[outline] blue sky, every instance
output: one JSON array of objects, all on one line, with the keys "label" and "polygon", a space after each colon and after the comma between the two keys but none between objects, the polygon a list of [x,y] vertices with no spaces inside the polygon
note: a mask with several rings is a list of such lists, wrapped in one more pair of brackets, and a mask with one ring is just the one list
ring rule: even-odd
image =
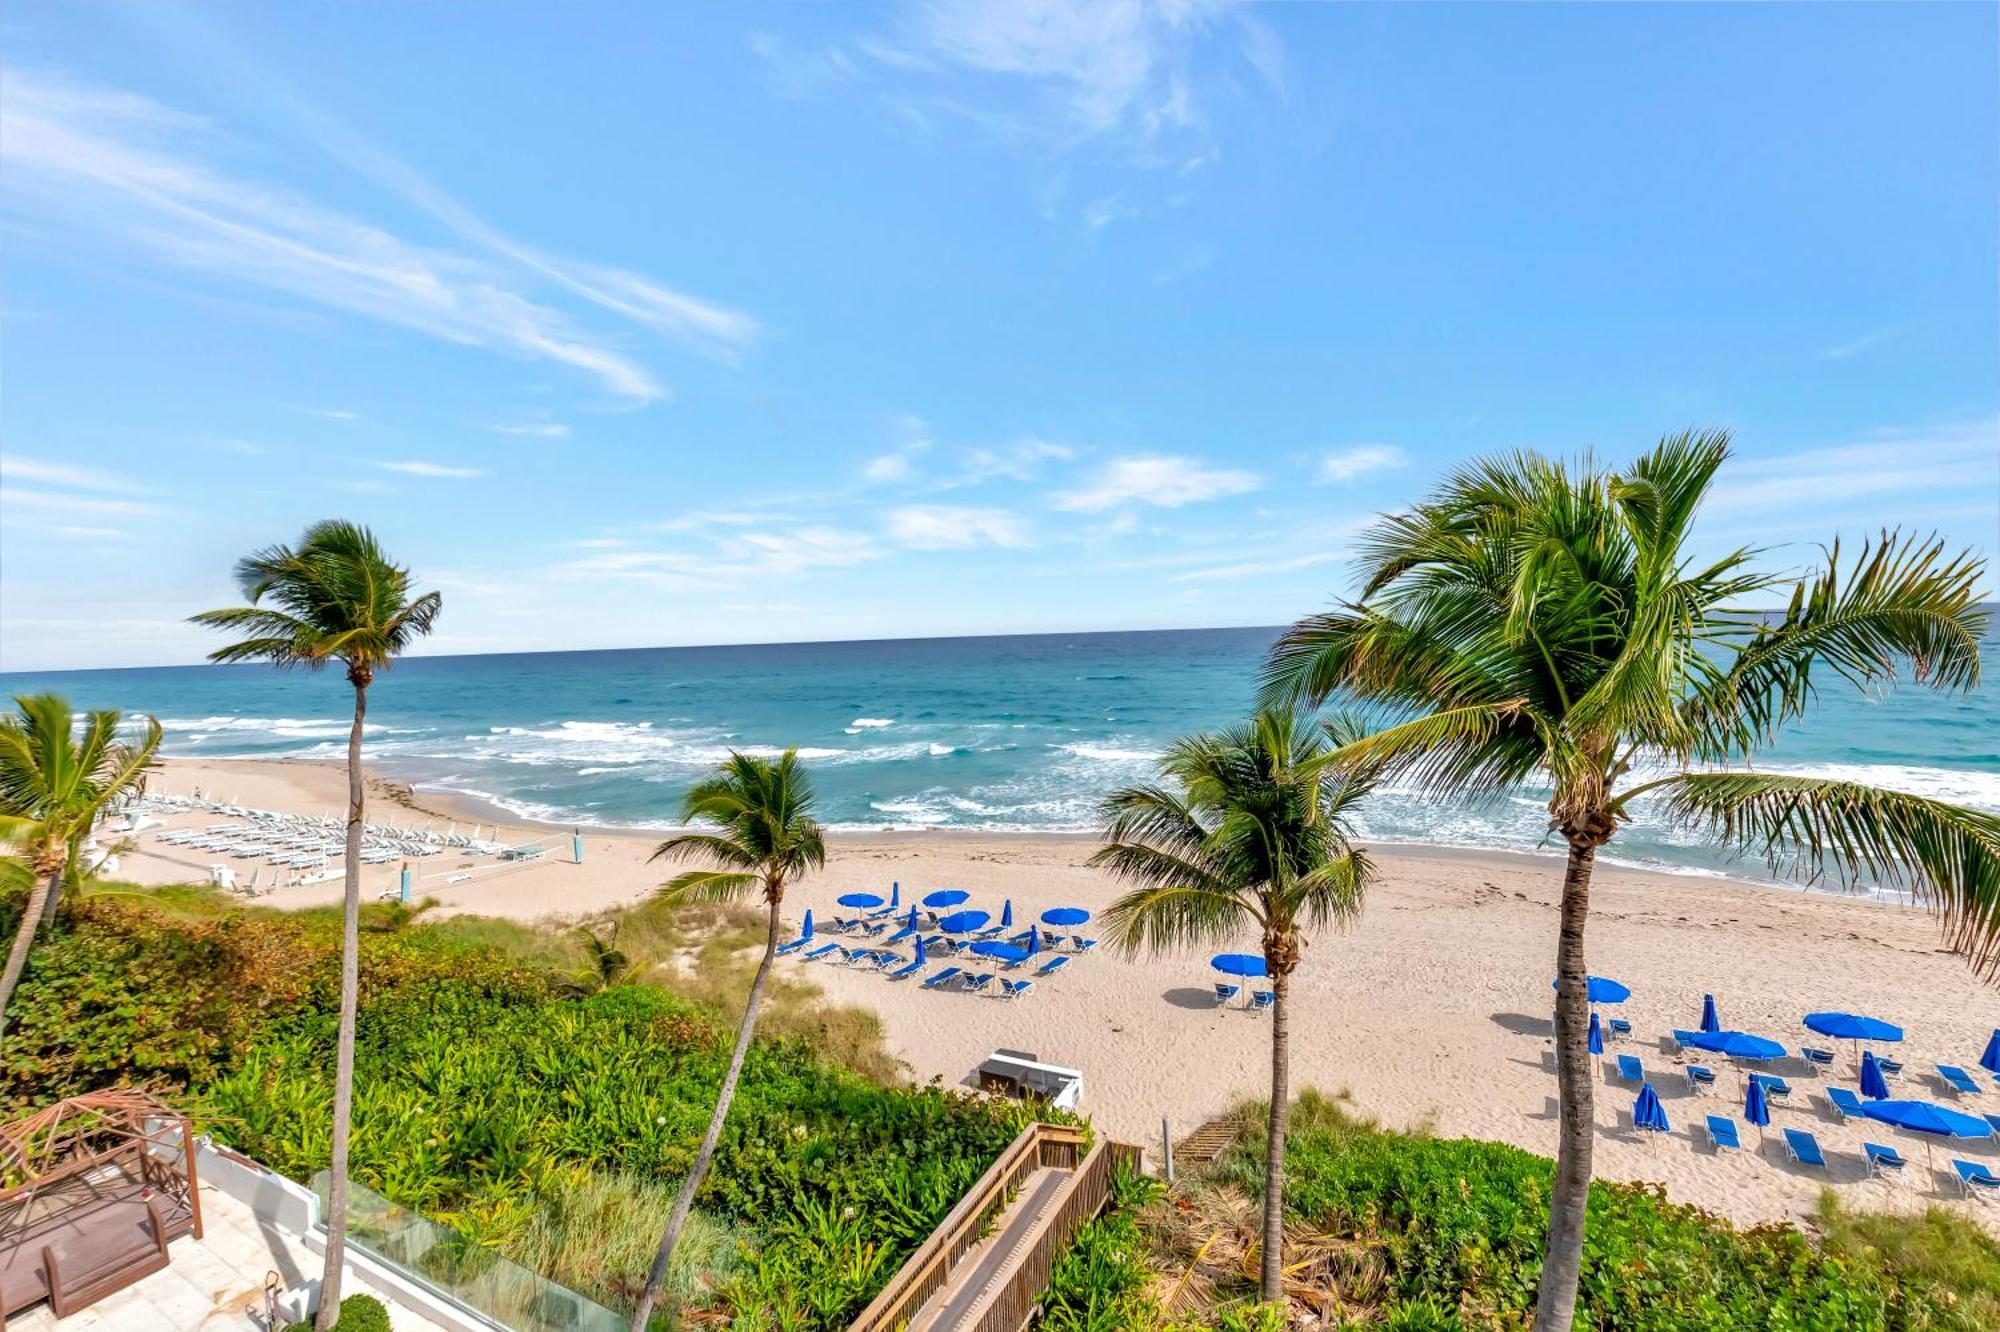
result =
[{"label": "blue sky", "polygon": [[2000,114],[1992,6],[1120,6],[1112,3],[654,6],[63,5],[16,0],[0,19],[0,355],[0,666],[16,669],[193,661],[212,644],[181,617],[230,599],[229,562],[330,513],[365,520],[447,600],[435,652],[1283,622],[1345,591],[1344,551],[1357,525],[1475,452],[1518,446],[1621,457],[1688,425],[1734,428],[1741,451],[1706,525],[1712,543],[1773,543],[1778,564],[1807,561],[1817,541],[1901,522],[1994,554],[2000,515]]}]

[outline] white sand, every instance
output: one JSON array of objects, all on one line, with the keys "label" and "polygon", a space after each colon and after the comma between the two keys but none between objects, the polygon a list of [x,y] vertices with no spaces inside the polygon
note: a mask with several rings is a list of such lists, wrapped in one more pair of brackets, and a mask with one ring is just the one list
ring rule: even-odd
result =
[{"label": "white sand", "polygon": [[[2000,996],[1939,948],[1936,926],[1919,911],[1859,899],[1715,879],[1600,869],[1592,892],[1591,969],[1631,985],[1634,1000],[1612,1012],[1632,1019],[1637,1037],[1610,1050],[1640,1055],[1664,1100],[1674,1131],[1661,1141],[1629,1131],[1632,1089],[1607,1077],[1598,1087],[1596,1168],[1602,1177],[1661,1181],[1672,1196],[1747,1222],[1796,1217],[1810,1209],[1823,1179],[1786,1162],[1777,1130],[1808,1127],[1828,1150],[1832,1182],[1859,1206],[1903,1208],[1946,1197],[1944,1175],[1926,1176],[1922,1140],[1834,1122],[1812,1077],[1794,1060],[1775,1065],[1793,1084],[1791,1106],[1774,1110],[1770,1147],[1758,1157],[1758,1131],[1740,1123],[1740,1080],[1726,1067],[1716,1093],[1692,1098],[1665,1041],[1669,1027],[1696,1025],[1704,990],[1715,991],[1725,1025],[1826,1047],[1798,1025],[1803,1012],[1829,1008],[1883,1014],[1906,1026],[1904,1094],[1953,1103],[1926,1073],[1937,1060],[1971,1067],[2000,1016]],[[1383,873],[1352,933],[1314,941],[1293,984],[1293,1086],[1348,1092],[1358,1108],[1390,1125],[1505,1141],[1548,1155],[1555,1151],[1554,1077],[1548,1030],[1560,860],[1386,848],[1375,851]],[[1214,1006],[1206,955],[1128,959],[1099,950],[1014,1002],[921,990],[875,974],[791,961],[835,999],[879,1011],[893,1049],[917,1078],[959,1083],[996,1047],[1022,1049],[1086,1074],[1085,1111],[1117,1137],[1157,1145],[1163,1115],[1176,1134],[1269,1084],[1266,1019]],[[1022,925],[1055,904],[1100,909],[1120,890],[1084,863],[1094,846],[1087,838],[931,833],[836,837],[826,873],[794,888],[787,915],[828,914],[841,891],[969,889],[973,906],[996,910],[1010,896]],[[545,840],[555,854],[531,865],[478,871],[467,883],[441,884],[465,862],[441,855],[423,863],[419,890],[454,910],[529,919],[580,915],[638,898],[664,878],[644,837],[589,831],[584,866],[569,863],[569,830],[513,825],[505,841]],[[157,792],[224,794],[254,807],[321,812],[344,803],[343,770],[314,762],[170,762],[152,785]],[[205,878],[206,859],[143,839],[119,873],[153,883]],[[1903,1183],[1863,1182],[1862,1138],[1897,1144],[1916,1166]],[[1736,1116],[1747,1147],[1741,1156],[1715,1156],[1701,1127],[1707,1112]],[[312,903],[338,900],[338,883],[286,890],[266,901]],[[1936,1151],[1941,1171],[1952,1154],[2000,1166],[1991,1140]],[[398,869],[370,868],[367,895],[395,888]],[[1990,1089],[1959,1108],[2000,1113],[2000,1090]],[[470,822],[467,811],[425,794],[424,809]],[[370,818],[412,817],[377,794]],[[1853,1085],[1843,1042],[1839,1078]]]}]

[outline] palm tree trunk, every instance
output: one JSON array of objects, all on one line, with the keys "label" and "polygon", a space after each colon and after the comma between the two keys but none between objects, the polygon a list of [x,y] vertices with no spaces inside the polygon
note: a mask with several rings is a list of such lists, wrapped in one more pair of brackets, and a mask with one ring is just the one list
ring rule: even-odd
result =
[{"label": "palm tree trunk", "polygon": [[781,936],[780,897],[773,895],[769,903],[766,947],[751,987],[731,1057],[704,1138],[678,1194],[664,1234],[630,1324],[630,1332],[646,1332],[648,1320],[663,1291],[673,1253],[690,1214],[694,1198],[711,1165],[753,1035],[766,984]]},{"label": "palm tree trunk", "polygon": [[327,1236],[320,1305],[315,1322],[316,1332],[329,1332],[338,1318],[347,1224],[349,1138],[352,1107],[358,999],[358,925],[360,902],[360,878],[365,796],[362,762],[362,742],[366,704],[366,683],[355,681],[355,705],[348,749],[349,806],[344,855],[344,898],[340,1001],[327,1210],[325,1220]]},{"label": "palm tree trunk", "polygon": [[53,898],[59,889],[65,866],[58,864],[53,868],[36,874],[5,965],[4,974],[0,974],[0,1032],[4,1032],[7,1011],[13,993],[23,973],[35,935],[41,923],[45,903]]},{"label": "palm tree trunk", "polygon": [[1580,1271],[1587,1199],[1591,1179],[1594,1129],[1593,1090],[1587,1040],[1589,1013],[1584,937],[1596,843],[1586,840],[1571,840],[1561,902],[1555,1032],[1559,1097],[1559,1139],[1545,1259],[1535,1308],[1534,1332],[1569,1332],[1573,1322]]},{"label": "palm tree trunk", "polygon": [[1288,973],[1275,971],[1273,977],[1271,1084],[1267,1134],[1267,1160],[1264,1204],[1260,1299],[1267,1303],[1283,1303],[1283,1192],[1285,1177],[1285,1151],[1289,1109]]}]

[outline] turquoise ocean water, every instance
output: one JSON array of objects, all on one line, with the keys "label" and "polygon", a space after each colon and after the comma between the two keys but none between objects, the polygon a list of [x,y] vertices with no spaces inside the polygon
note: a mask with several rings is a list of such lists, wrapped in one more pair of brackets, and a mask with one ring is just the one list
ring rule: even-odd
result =
[{"label": "turquoise ocean water", "polygon": [[[828,823],[843,829],[954,829],[1014,832],[1090,830],[1096,801],[1111,788],[1147,777],[1156,754],[1177,735],[1238,719],[1251,705],[1257,667],[1277,629],[1232,629],[416,658],[400,663],[371,690],[367,757],[384,774],[426,788],[464,793],[537,821],[646,827],[669,824],[684,786],[733,747],[765,753],[796,745],[814,770]],[[1831,681],[1816,712],[1770,752],[1764,767],[1859,779],[2000,811],[2000,643],[1988,643],[1986,683],[1972,696],[1945,696],[1909,685],[1869,698]],[[82,707],[116,707],[160,716],[169,755],[340,757],[350,696],[339,673],[309,675],[233,666],[0,675],[7,693],[53,687]],[[1392,789],[1370,803],[1360,820],[1370,840],[1533,850],[1544,836],[1543,798],[1531,791],[1478,805],[1444,804]],[[1623,862],[1695,872],[1760,873],[1641,813],[1610,850]]]}]

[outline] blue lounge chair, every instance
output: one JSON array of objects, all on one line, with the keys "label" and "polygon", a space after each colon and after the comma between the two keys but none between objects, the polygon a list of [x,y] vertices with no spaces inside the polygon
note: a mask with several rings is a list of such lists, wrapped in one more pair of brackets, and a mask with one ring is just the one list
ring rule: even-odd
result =
[{"label": "blue lounge chair", "polygon": [[1801,1047],[1799,1053],[1813,1071],[1818,1072],[1832,1067],[1835,1061],[1834,1053],[1828,1051],[1811,1047]]},{"label": "blue lounge chair", "polygon": [[1985,1113],[1984,1117],[1992,1127],[1996,1135],[2000,1135],[2000,1114]]},{"label": "blue lounge chair", "polygon": [[962,975],[962,969],[954,966],[944,968],[926,979],[922,983],[922,988],[929,989],[938,989],[948,984]]},{"label": "blue lounge chair", "polygon": [[1939,1078],[1956,1094],[1978,1094],[1981,1090],[1978,1084],[1961,1068],[1957,1066],[1938,1064],[1936,1066]]},{"label": "blue lounge chair", "polygon": [[1253,1012],[1262,1012],[1271,1009],[1275,1003],[1275,996],[1273,991],[1254,991],[1249,1008]]},{"label": "blue lounge chair", "polygon": [[1893,1147],[1864,1141],[1863,1147],[1870,1176],[1886,1178],[1892,1175],[1900,1175],[1908,1163]]},{"label": "blue lounge chair", "polygon": [[1619,1078],[1632,1083],[1642,1083],[1646,1080],[1642,1063],[1637,1056],[1626,1054],[1617,1056],[1616,1065]]},{"label": "blue lounge chair", "polygon": [[1900,1061],[1877,1055],[1876,1060],[1877,1066],[1887,1078],[1899,1078],[1904,1070],[1904,1066]]},{"label": "blue lounge chair", "polygon": [[1774,1074],[1752,1073],[1749,1077],[1763,1084],[1767,1098],[1777,1101],[1784,1101],[1788,1098],[1791,1089],[1789,1083],[1782,1077]]},{"label": "blue lounge chair", "polygon": [[1073,951],[1080,953],[1088,953],[1098,947],[1098,940],[1079,936],[1071,936]]},{"label": "blue lounge chair", "polygon": [[976,992],[984,990],[994,979],[994,973],[969,974],[964,978],[962,988],[968,991]]},{"label": "blue lounge chair", "polygon": [[1036,972],[1036,976],[1049,976],[1063,969],[1070,961],[1069,956],[1056,956],[1041,966]]},{"label": "blue lounge chair", "polygon": [[1861,1119],[1863,1115],[1861,1102],[1854,1092],[1844,1087],[1832,1086],[1826,1089],[1826,1098],[1834,1113],[1842,1120]]},{"label": "blue lounge chair", "polygon": [[828,943],[804,955],[803,960],[810,961],[826,957],[831,954],[837,952],[846,953],[840,945],[833,943]]},{"label": "blue lounge chair", "polygon": [[1683,1029],[1673,1029],[1670,1033],[1676,1048],[1676,1053],[1684,1053],[1690,1043],[1699,1033]]},{"label": "blue lounge chair", "polygon": [[1698,1094],[1705,1087],[1713,1085],[1716,1081],[1715,1073],[1704,1065],[1690,1064],[1685,1066],[1684,1071],[1691,1094]]},{"label": "blue lounge chair", "polygon": [[889,973],[889,979],[898,980],[906,978],[921,970],[928,965],[928,959],[918,958]]},{"label": "blue lounge chair", "polygon": [[778,946],[774,951],[778,956],[788,956],[804,948],[811,940],[803,936]]},{"label": "blue lounge chair", "polygon": [[1608,1027],[1613,1038],[1629,1038],[1632,1034],[1633,1029],[1630,1020],[1615,1017],[1609,1020]]},{"label": "blue lounge chair", "polygon": [[890,936],[885,942],[892,945],[914,938],[920,933],[915,927],[904,925],[895,933]]},{"label": "blue lounge chair", "polygon": [[1707,1115],[1706,1120],[1707,1132],[1712,1145],[1719,1152],[1740,1150],[1740,1142],[1736,1126],[1732,1118],[1716,1115]]},{"label": "blue lounge chair", "polygon": [[1806,1167],[1827,1170],[1827,1163],[1824,1154],[1814,1135],[1808,1131],[1794,1128],[1786,1128],[1783,1133],[1787,1154],[1792,1161]]},{"label": "blue lounge chair", "polygon": [[1001,997],[1008,999],[1017,999],[1032,989],[1034,983],[1031,979],[1011,980],[1001,979],[1002,992]]},{"label": "blue lounge chair", "polygon": [[1975,1196],[2000,1197],[2000,1179],[1984,1164],[1954,1158],[1951,1163],[1963,1195],[1969,1198]]},{"label": "blue lounge chair", "polygon": [[1218,1007],[1225,1005],[1240,993],[1240,986],[1220,982],[1216,982],[1213,987]]}]

